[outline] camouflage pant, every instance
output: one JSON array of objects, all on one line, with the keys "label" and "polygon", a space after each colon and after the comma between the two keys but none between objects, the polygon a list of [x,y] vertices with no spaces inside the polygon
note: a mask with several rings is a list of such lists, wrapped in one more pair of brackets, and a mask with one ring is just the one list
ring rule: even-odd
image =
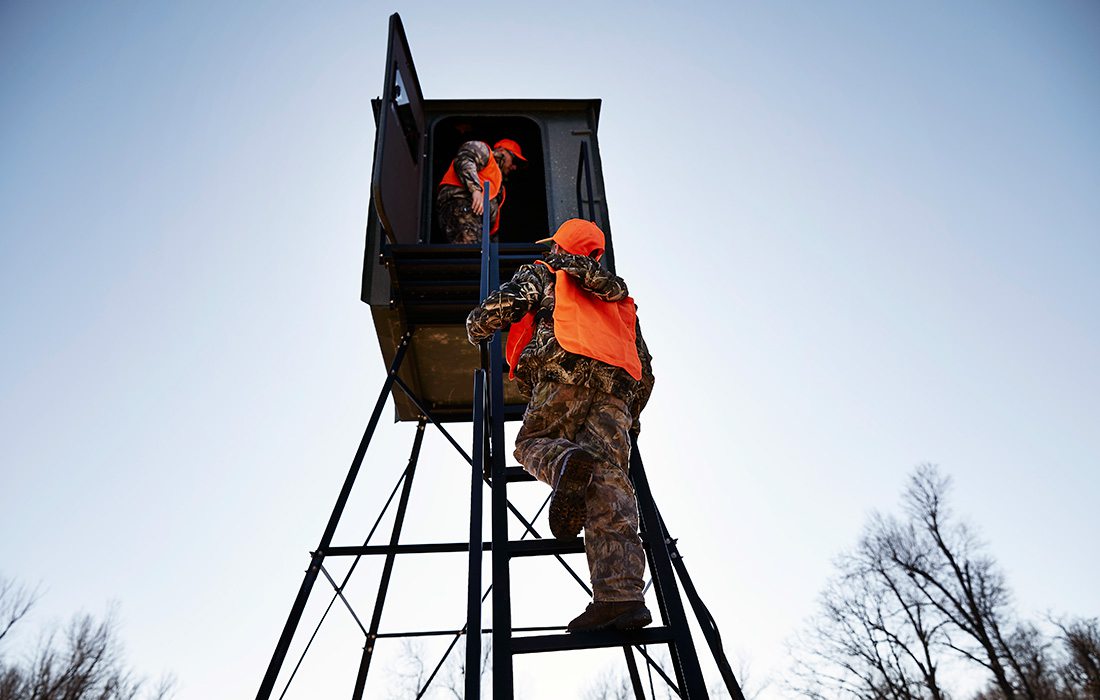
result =
[{"label": "camouflage pant", "polygon": [[[481,240],[483,221],[482,216],[473,213],[470,207],[471,199],[469,193],[462,191],[441,193],[437,200],[437,209],[440,225],[446,239],[450,243],[463,244],[479,244]],[[490,199],[490,215],[494,220],[498,213],[498,202]]]},{"label": "camouflage pant", "polygon": [[543,482],[555,485],[565,458],[576,449],[584,450],[597,458],[599,463],[586,492],[587,519],[585,525],[585,544],[595,602],[643,601],[644,552],[638,535],[639,517],[633,488],[628,476],[631,418],[627,404],[615,396],[577,385],[542,382],[535,387],[516,440],[515,456],[527,471]]}]

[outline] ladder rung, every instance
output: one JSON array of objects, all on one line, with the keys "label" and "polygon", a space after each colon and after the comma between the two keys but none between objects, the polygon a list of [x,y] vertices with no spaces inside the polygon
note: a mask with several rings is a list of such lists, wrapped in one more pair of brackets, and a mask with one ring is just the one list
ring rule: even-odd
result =
[{"label": "ladder rung", "polygon": [[637,644],[668,643],[674,640],[673,632],[667,627],[656,627],[630,631],[619,631],[615,630],[569,634],[516,637],[512,639],[512,654],[520,654],[611,647]]},{"label": "ladder rung", "polygon": [[[464,552],[468,551],[468,544],[463,542],[437,543],[359,546],[330,546],[323,551],[324,556],[345,556],[447,553]],[[558,540],[552,538],[510,541],[508,545],[509,556],[518,557],[585,552],[583,538],[578,537],[568,540]],[[482,551],[491,551],[492,543],[487,541],[482,543]]]},{"label": "ladder rung", "polygon": [[519,466],[505,467],[505,479],[507,483],[529,481],[536,481],[535,477],[528,472],[522,467]]},{"label": "ladder rung", "polygon": [[538,556],[557,554],[564,554],[585,552],[583,538],[577,537],[569,540],[559,540],[550,538],[533,540],[512,541],[508,542],[508,551],[510,556],[515,557]]},{"label": "ladder rung", "polygon": [[[400,544],[392,546],[388,545],[348,546],[331,546],[323,550],[324,556],[350,556],[373,555],[441,553],[466,552],[470,549],[467,542],[452,543]],[[487,551],[491,549],[491,543],[486,541],[483,545],[483,550]]]}]

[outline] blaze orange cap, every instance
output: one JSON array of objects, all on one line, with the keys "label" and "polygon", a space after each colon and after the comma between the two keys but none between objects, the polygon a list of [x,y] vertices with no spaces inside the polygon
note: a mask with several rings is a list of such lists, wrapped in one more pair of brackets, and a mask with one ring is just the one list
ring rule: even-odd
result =
[{"label": "blaze orange cap", "polygon": [[518,143],[514,140],[505,138],[498,141],[493,145],[493,150],[504,149],[508,150],[517,158],[526,162],[527,159],[523,156],[522,151]]},{"label": "blaze orange cap", "polygon": [[563,222],[552,237],[536,241],[538,243],[556,243],[568,253],[587,256],[594,252],[598,253],[597,258],[603,254],[605,247],[605,235],[595,224],[587,220],[574,218]]}]

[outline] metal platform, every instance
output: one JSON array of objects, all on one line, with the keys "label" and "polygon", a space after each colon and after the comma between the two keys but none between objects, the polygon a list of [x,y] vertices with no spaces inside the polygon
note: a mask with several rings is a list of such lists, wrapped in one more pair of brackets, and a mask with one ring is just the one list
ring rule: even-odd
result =
[{"label": "metal platform", "polygon": [[[384,362],[392,363],[402,339],[409,334],[409,350],[393,392],[397,421],[417,421],[429,413],[440,422],[469,422],[472,415],[471,373],[480,365],[479,350],[468,342],[465,329],[465,317],[479,302],[480,249],[476,246],[423,244],[419,245],[393,245],[380,242],[378,258],[386,274],[388,286],[388,303],[370,305]],[[502,244],[501,271],[509,278],[520,265],[531,262],[545,252],[545,247],[531,244]],[[505,381],[505,408],[507,420],[516,420],[522,416],[526,403],[515,382]]]}]

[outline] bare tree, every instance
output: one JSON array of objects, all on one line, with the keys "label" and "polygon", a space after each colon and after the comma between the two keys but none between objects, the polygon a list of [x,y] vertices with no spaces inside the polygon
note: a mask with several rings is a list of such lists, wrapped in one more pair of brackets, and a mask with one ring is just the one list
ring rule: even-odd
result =
[{"label": "bare tree", "polygon": [[821,594],[820,611],[807,632],[794,644],[795,680],[789,684],[797,691],[812,698],[844,697],[866,699],[890,698],[895,700],[942,699],[944,695],[938,681],[934,647],[943,643],[943,623],[930,615],[927,606],[920,600],[907,577],[888,567],[882,566],[876,556],[884,520],[871,526],[855,552],[840,557],[837,562],[839,572]]},{"label": "bare tree", "polygon": [[32,590],[28,589],[24,586],[17,586],[15,581],[0,577],[0,642],[17,623],[28,613],[40,596],[38,589]]},{"label": "bare tree", "polygon": [[951,694],[943,687],[938,672],[944,663],[957,662],[987,671],[990,683],[974,700],[1076,700],[1097,687],[1100,668],[1100,630],[1083,620],[1063,628],[1063,649],[1033,624],[1019,621],[1012,609],[1009,589],[1000,568],[970,527],[956,519],[947,504],[950,482],[932,465],[917,467],[904,492],[904,518],[874,514],[868,522],[856,550],[837,559],[837,573],[822,594],[819,612],[794,646],[795,672],[791,688],[811,698],[857,698],[861,700],[946,700]]},{"label": "bare tree", "polygon": [[1061,640],[1066,658],[1061,666],[1059,674],[1062,680],[1063,686],[1067,691],[1066,696],[1072,700],[1100,700],[1100,618],[1074,620],[1067,622],[1054,622],[1061,633]]},{"label": "bare tree", "polygon": [[634,693],[626,676],[620,673],[609,670],[598,676],[585,692],[584,700],[634,700]]},{"label": "bare tree", "polygon": [[[633,700],[637,697],[628,674],[621,663],[606,668],[593,679],[586,690],[584,696],[585,700]],[[641,659],[638,663],[645,698],[656,700],[671,700],[679,695],[678,691],[668,684]],[[768,683],[757,684],[750,676],[748,662],[743,658],[737,661],[737,676],[744,697],[753,700],[759,696]],[[670,657],[666,651],[655,651],[651,648],[649,652],[655,664],[663,670],[671,679],[675,677]],[[732,697],[722,678],[710,680],[708,688],[708,696],[716,700]]]},{"label": "bare tree", "polygon": [[[766,677],[758,678],[754,672],[749,658],[745,656],[739,656],[735,661],[736,668],[734,675],[740,687],[743,697],[747,700],[756,700],[771,684],[771,680]],[[709,684],[709,696],[714,700],[718,700],[731,698],[731,692],[726,686],[724,680],[719,678]]]},{"label": "bare tree", "polygon": [[[968,526],[955,521],[946,502],[950,481],[932,465],[921,465],[911,478],[903,497],[910,522],[898,527],[885,538],[884,555],[913,581],[923,597],[949,623],[953,633],[948,645],[966,659],[985,667],[1005,700],[1015,700],[1020,689],[1029,700],[1035,699],[1034,691],[1026,686],[1025,677],[1007,642],[1009,623],[1009,595],[1002,573]],[[1023,687],[1018,688],[1011,678],[1013,671]]]},{"label": "bare tree", "polygon": [[417,643],[406,640],[402,641],[402,653],[395,665],[389,670],[394,680],[393,685],[399,697],[417,697],[426,683],[428,673],[425,662],[425,655],[421,646]]},{"label": "bare tree", "polygon": [[0,579],[0,642],[4,642],[0,647],[0,700],[134,700],[139,697],[162,700],[170,696],[173,681],[165,679],[141,696],[148,684],[125,667],[114,615],[110,613],[101,622],[86,614],[75,616],[59,639],[57,631],[46,633],[35,652],[21,661],[13,661],[5,652],[5,639],[14,626],[24,618],[38,598],[38,594],[4,579]]},{"label": "bare tree", "polygon": [[[406,698],[427,698],[450,697],[461,700],[465,697],[465,679],[466,671],[465,654],[452,648],[443,659],[432,659],[430,668],[426,662],[427,654],[420,644],[405,640],[399,662],[391,671],[394,678],[395,697]],[[485,680],[490,677],[492,654],[492,635],[483,635],[482,641],[479,673],[482,679],[483,697],[491,697],[491,683]]]}]

